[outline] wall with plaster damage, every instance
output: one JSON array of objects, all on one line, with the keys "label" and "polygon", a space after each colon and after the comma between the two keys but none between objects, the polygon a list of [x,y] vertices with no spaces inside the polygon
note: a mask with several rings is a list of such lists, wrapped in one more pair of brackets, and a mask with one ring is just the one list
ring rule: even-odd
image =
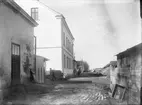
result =
[{"label": "wall with plaster damage", "polygon": [[[6,94],[2,92],[6,92],[7,87],[9,87],[11,83],[11,43],[15,43],[20,45],[20,71],[21,83],[24,82],[24,77],[28,76],[27,75],[24,71],[23,64],[25,61],[25,56],[28,52],[27,53],[26,47],[29,46],[31,50],[31,55],[33,55],[33,25],[32,25],[16,11],[15,11],[11,8],[3,3],[0,3],[0,39],[0,75],[0,97]],[[33,65],[33,56],[30,56],[30,58],[31,69]]]},{"label": "wall with plaster damage", "polygon": [[119,77],[117,83],[118,81],[118,84],[122,85],[127,87],[127,91],[125,95],[124,100],[125,100],[129,103],[127,104],[140,104],[140,94],[141,82],[141,78],[142,74],[141,76],[142,64],[142,50],[140,46],[139,48],[135,48],[134,50],[134,48],[128,51],[127,52],[127,53],[123,55],[122,53],[120,56],[117,56],[118,60]]}]

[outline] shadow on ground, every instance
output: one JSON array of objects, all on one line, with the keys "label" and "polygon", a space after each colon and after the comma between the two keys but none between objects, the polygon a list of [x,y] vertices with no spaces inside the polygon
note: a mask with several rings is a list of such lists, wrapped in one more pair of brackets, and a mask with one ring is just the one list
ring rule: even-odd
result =
[{"label": "shadow on ground", "polygon": [[100,73],[90,72],[84,72],[78,77],[101,77],[106,76]]},{"label": "shadow on ground", "polygon": [[29,98],[33,98],[28,96],[37,96],[39,97],[34,97],[34,100],[36,100],[36,99],[44,97],[45,94],[50,94],[48,93],[54,92],[54,94],[63,93],[63,95],[69,95],[78,93],[78,91],[73,91],[76,89],[72,88],[66,88],[59,85],[65,84],[63,85],[74,84],[78,85],[76,84],[88,83],[92,83],[92,81],[90,80],[84,81],[86,80],[71,80],[73,81],[67,80],[58,80],[54,81],[46,80],[46,83],[44,84],[30,83],[22,85],[17,85],[13,87],[11,87],[11,92],[8,97],[7,96],[4,100],[4,104],[2,105],[29,105],[27,104],[18,104],[20,103],[16,104],[17,103],[13,104],[5,104],[8,102],[14,102],[12,101],[21,100],[19,101],[23,102]]}]

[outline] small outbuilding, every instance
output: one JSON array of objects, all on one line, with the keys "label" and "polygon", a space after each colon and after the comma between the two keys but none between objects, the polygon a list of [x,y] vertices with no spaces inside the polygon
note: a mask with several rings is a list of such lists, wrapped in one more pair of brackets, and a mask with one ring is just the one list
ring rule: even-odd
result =
[{"label": "small outbuilding", "polygon": [[40,83],[44,83],[45,81],[45,75],[46,65],[46,61],[50,60],[46,58],[38,55],[36,55],[36,72],[35,79],[36,77],[36,82]]}]

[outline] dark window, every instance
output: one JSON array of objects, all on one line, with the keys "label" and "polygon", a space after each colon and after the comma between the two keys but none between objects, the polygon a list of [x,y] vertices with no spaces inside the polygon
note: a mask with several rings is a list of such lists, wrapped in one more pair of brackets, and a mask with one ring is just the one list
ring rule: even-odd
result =
[{"label": "dark window", "polygon": [[65,47],[65,32],[63,32],[63,44]]},{"label": "dark window", "polygon": [[64,68],[66,68],[66,56],[64,54]]},{"label": "dark window", "polygon": [[67,56],[67,68],[69,68],[69,65],[68,67],[69,63],[68,58]]},{"label": "dark window", "polygon": [[35,8],[31,8],[31,16],[34,20],[38,20],[38,8],[37,7]]}]

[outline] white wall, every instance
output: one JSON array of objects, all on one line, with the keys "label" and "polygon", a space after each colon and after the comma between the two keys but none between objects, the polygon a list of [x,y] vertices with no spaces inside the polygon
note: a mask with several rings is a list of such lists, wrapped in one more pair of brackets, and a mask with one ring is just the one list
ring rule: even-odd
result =
[{"label": "white wall", "polygon": [[35,0],[15,0],[19,5],[23,7],[25,11],[27,11],[30,16],[31,14],[31,8],[34,7],[38,7],[39,9],[39,20],[37,21],[39,24],[35,29],[34,35],[37,37],[37,48],[42,47],[48,47],[44,49],[37,49],[37,55],[43,56],[43,57],[51,59],[47,62],[47,66],[46,70],[49,70],[49,68],[54,68],[52,69],[60,70],[62,69],[61,64],[62,64],[61,59],[61,49],[59,48],[49,48],[52,47],[61,47],[61,19],[56,19],[56,17],[54,17],[58,14],[54,12],[50,10],[50,9],[39,3]]},{"label": "white wall", "polygon": [[61,54],[61,48],[54,48],[56,49],[52,48],[54,49],[38,49],[37,51],[37,55],[39,55],[39,54],[43,56],[44,56],[44,57],[49,59],[50,60],[46,62],[46,69],[47,71],[51,69],[50,68],[54,69],[55,70],[62,70]]},{"label": "white wall", "polygon": [[46,7],[35,0],[36,1],[32,0],[14,0],[31,16],[31,8],[36,7],[40,8],[39,9],[39,20],[37,21],[39,24],[35,29],[35,36],[37,36],[37,47],[52,47],[61,46],[61,21],[60,19],[56,19],[56,17],[54,17],[58,14],[52,11],[47,7]]},{"label": "white wall", "polygon": [[[65,33],[65,45],[64,47],[63,42],[62,43],[62,47],[63,45],[62,49],[62,61],[63,71],[65,76],[70,75],[74,74],[73,73],[73,60],[74,58],[73,53],[73,49],[71,45],[70,48],[72,51],[69,51],[66,46],[67,46],[66,40],[67,42],[66,37],[70,42],[72,45],[74,42],[74,41],[71,34],[68,29],[68,27],[65,22],[66,21],[62,20],[62,42],[63,40],[64,42],[63,38],[64,40],[63,36],[64,38],[63,33]],[[67,65],[67,61],[67,57],[72,61],[69,63],[71,67],[72,68],[67,68],[67,66],[65,68],[65,65]],[[64,56],[65,54],[66,58],[64,60]]]},{"label": "white wall", "polygon": [[[20,50],[21,57],[20,61],[21,67],[20,65],[21,73],[21,80],[23,83],[23,80],[26,75],[24,72],[23,67],[24,53],[26,48],[26,44],[29,44],[33,51],[33,29],[32,25],[31,25],[18,13],[14,13],[11,9],[6,6],[2,4],[0,6],[0,40],[0,69],[0,73],[3,69],[5,74],[4,76],[0,76],[0,80],[2,80],[2,82],[0,82],[4,85],[0,85],[0,87],[2,86],[6,86],[10,85],[11,79],[11,44],[12,42],[20,45]],[[31,64],[33,64],[33,59],[31,59]]]}]

